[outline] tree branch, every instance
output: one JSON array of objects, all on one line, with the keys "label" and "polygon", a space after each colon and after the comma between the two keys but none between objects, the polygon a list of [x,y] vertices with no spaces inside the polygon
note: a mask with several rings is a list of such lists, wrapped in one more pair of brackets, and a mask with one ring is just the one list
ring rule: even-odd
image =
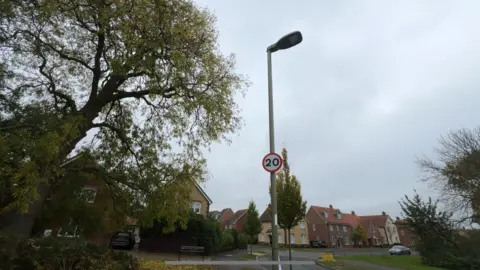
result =
[{"label": "tree branch", "polygon": [[98,91],[98,85],[102,74],[101,65],[101,61],[100,61],[104,52],[105,40],[105,36],[101,24],[97,24],[99,25],[99,29],[97,33],[98,41],[95,55],[94,60],[94,67],[92,70],[93,74],[92,83],[92,89],[90,95],[90,99],[91,99],[97,95]]},{"label": "tree branch", "polygon": [[22,31],[36,39],[36,41],[40,42],[43,45],[47,47],[54,52],[61,58],[67,60],[75,62],[92,71],[94,70],[86,63],[86,62],[82,60],[69,55],[65,53],[63,49],[60,49],[62,50],[56,48],[52,45],[44,41],[37,35],[27,30],[23,30],[25,31]]}]

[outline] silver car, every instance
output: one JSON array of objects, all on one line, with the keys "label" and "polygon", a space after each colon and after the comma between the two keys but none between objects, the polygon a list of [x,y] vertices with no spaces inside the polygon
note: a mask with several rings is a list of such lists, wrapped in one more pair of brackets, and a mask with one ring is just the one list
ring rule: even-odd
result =
[{"label": "silver car", "polygon": [[402,245],[394,245],[389,251],[390,255],[411,255],[411,250],[409,248]]}]

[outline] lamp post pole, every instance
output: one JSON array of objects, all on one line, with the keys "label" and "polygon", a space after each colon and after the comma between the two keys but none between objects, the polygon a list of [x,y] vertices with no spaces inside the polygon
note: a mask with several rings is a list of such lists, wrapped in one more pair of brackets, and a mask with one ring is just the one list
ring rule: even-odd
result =
[{"label": "lamp post pole", "polygon": [[[287,49],[297,45],[302,42],[303,38],[301,32],[297,31],[288,34],[279,39],[276,43],[271,45],[267,48],[268,90],[268,102],[269,124],[269,137],[270,153],[275,153],[274,117],[273,104],[273,94],[272,71],[272,53],[281,50]],[[272,261],[279,261],[278,246],[278,220],[277,199],[276,176],[276,172],[271,172],[270,175],[271,198],[272,224]],[[272,270],[278,270],[279,266],[280,265],[276,264],[272,266]]]},{"label": "lamp post pole", "polygon": [[[277,261],[279,257],[278,252],[278,239],[277,204],[277,198],[276,177],[276,173],[271,171],[270,176],[271,195],[272,219],[272,261]],[[267,51],[268,82],[268,102],[269,124],[269,135],[270,153],[274,153],[275,151],[274,119],[273,102],[273,95],[272,72],[272,61],[271,56],[273,52]],[[278,265],[275,265],[273,270],[278,270]]]}]

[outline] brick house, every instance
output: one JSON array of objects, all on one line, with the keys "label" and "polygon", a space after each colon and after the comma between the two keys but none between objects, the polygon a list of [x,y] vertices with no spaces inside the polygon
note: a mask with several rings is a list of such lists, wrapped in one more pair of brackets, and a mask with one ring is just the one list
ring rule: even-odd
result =
[{"label": "brick house", "polygon": [[378,246],[382,244],[383,240],[378,226],[373,219],[372,219],[365,217],[359,216],[361,228],[362,227],[366,232],[366,242],[364,242],[360,243],[364,246]]},{"label": "brick house", "polygon": [[385,245],[389,246],[400,242],[400,238],[399,237],[397,228],[394,222],[389,215],[382,211],[382,215],[362,216],[361,215],[361,219],[372,220],[378,229],[380,233],[380,239],[381,245]]},{"label": "brick house", "polygon": [[244,230],[246,219],[246,214],[248,211],[248,209],[242,209],[235,212],[232,218],[229,219],[226,223],[226,229],[234,229],[238,232],[243,232]]},{"label": "brick house", "polygon": [[193,211],[198,214],[205,216],[209,213],[210,207],[210,206],[213,202],[201,187],[196,182],[195,184],[195,188],[191,190],[190,197],[190,204]]},{"label": "brick house", "polygon": [[210,213],[211,217],[218,221],[220,225],[221,230],[223,230],[227,229],[227,224],[229,220],[233,218],[235,214],[231,208],[226,208],[220,211],[211,211]]},{"label": "brick house", "polygon": [[[66,175],[67,184],[53,187],[46,202],[41,216],[36,220],[34,231],[37,235],[65,237],[78,237],[83,234],[89,242],[101,245],[108,245],[113,234],[120,230],[126,230],[134,232],[137,242],[140,241],[139,225],[136,219],[128,217],[122,211],[122,205],[127,203],[118,197],[114,200],[107,182],[100,177],[85,176],[82,171],[78,174],[70,175]],[[190,204],[194,212],[206,216],[212,203],[210,199],[199,185],[195,183],[195,188],[191,190],[190,199]],[[95,168],[96,172],[104,170],[95,163],[85,158],[76,158],[68,165],[74,165],[86,168]],[[64,213],[78,213],[79,210],[84,212],[83,219],[74,214],[70,217]],[[83,228],[94,228],[93,232],[85,231]]]},{"label": "brick house", "polygon": [[331,204],[329,207],[311,206],[307,212],[306,218],[309,221],[308,226],[308,233],[310,241],[318,240],[325,241],[328,247],[346,247],[353,246],[351,239],[351,235],[354,228],[360,224],[360,219],[354,213],[350,214],[342,213],[339,209],[335,209]]},{"label": "brick house", "polygon": [[418,242],[418,237],[413,233],[405,220],[402,220],[398,217],[397,216],[395,223],[396,226],[399,234],[400,242],[401,243],[406,246],[415,246]]},{"label": "brick house", "polygon": [[[289,240],[292,245],[309,245],[308,230],[308,220],[305,218],[299,222],[299,224],[290,230],[290,240]],[[272,222],[272,218],[269,206],[267,208],[262,214],[259,218],[262,224],[262,230],[258,237],[258,242],[261,244],[270,244],[272,237],[272,228],[271,226]],[[278,240],[279,244],[284,244],[289,241],[285,237],[288,232],[284,230],[279,228],[278,233]]]}]

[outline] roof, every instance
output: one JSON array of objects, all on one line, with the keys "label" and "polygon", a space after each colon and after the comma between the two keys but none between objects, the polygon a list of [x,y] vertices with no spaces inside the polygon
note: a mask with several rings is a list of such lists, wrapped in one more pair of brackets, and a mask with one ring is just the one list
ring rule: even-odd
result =
[{"label": "roof", "polygon": [[[224,209],[220,211],[216,210],[214,211],[210,211],[210,214],[217,219],[220,219],[222,218],[225,213],[229,210],[234,211],[230,208],[224,208]],[[217,217],[218,215],[218,218]]]},{"label": "roof", "polygon": [[271,222],[272,220],[272,216],[270,210],[270,209],[268,206],[259,218],[260,221],[263,222]]},{"label": "roof", "polygon": [[239,219],[246,213],[248,212],[248,209],[243,209],[236,211],[234,215],[228,222],[228,224],[233,224]]},{"label": "roof", "polygon": [[200,186],[199,184],[195,182],[195,184],[200,193],[206,198],[209,203],[210,204],[214,203],[213,202],[210,198]]},{"label": "roof", "polygon": [[361,219],[373,220],[373,221],[377,226],[381,227],[385,227],[386,222],[389,217],[388,215],[373,215],[371,216],[361,216]]},{"label": "roof", "polygon": [[[349,225],[353,227],[360,225],[360,219],[358,216],[351,214],[344,213],[338,209],[331,207],[311,206],[312,209],[321,217],[328,223],[337,224],[344,224]],[[342,219],[338,219],[336,215],[339,210],[341,214]],[[329,214],[326,218],[324,214],[325,210]]]}]

